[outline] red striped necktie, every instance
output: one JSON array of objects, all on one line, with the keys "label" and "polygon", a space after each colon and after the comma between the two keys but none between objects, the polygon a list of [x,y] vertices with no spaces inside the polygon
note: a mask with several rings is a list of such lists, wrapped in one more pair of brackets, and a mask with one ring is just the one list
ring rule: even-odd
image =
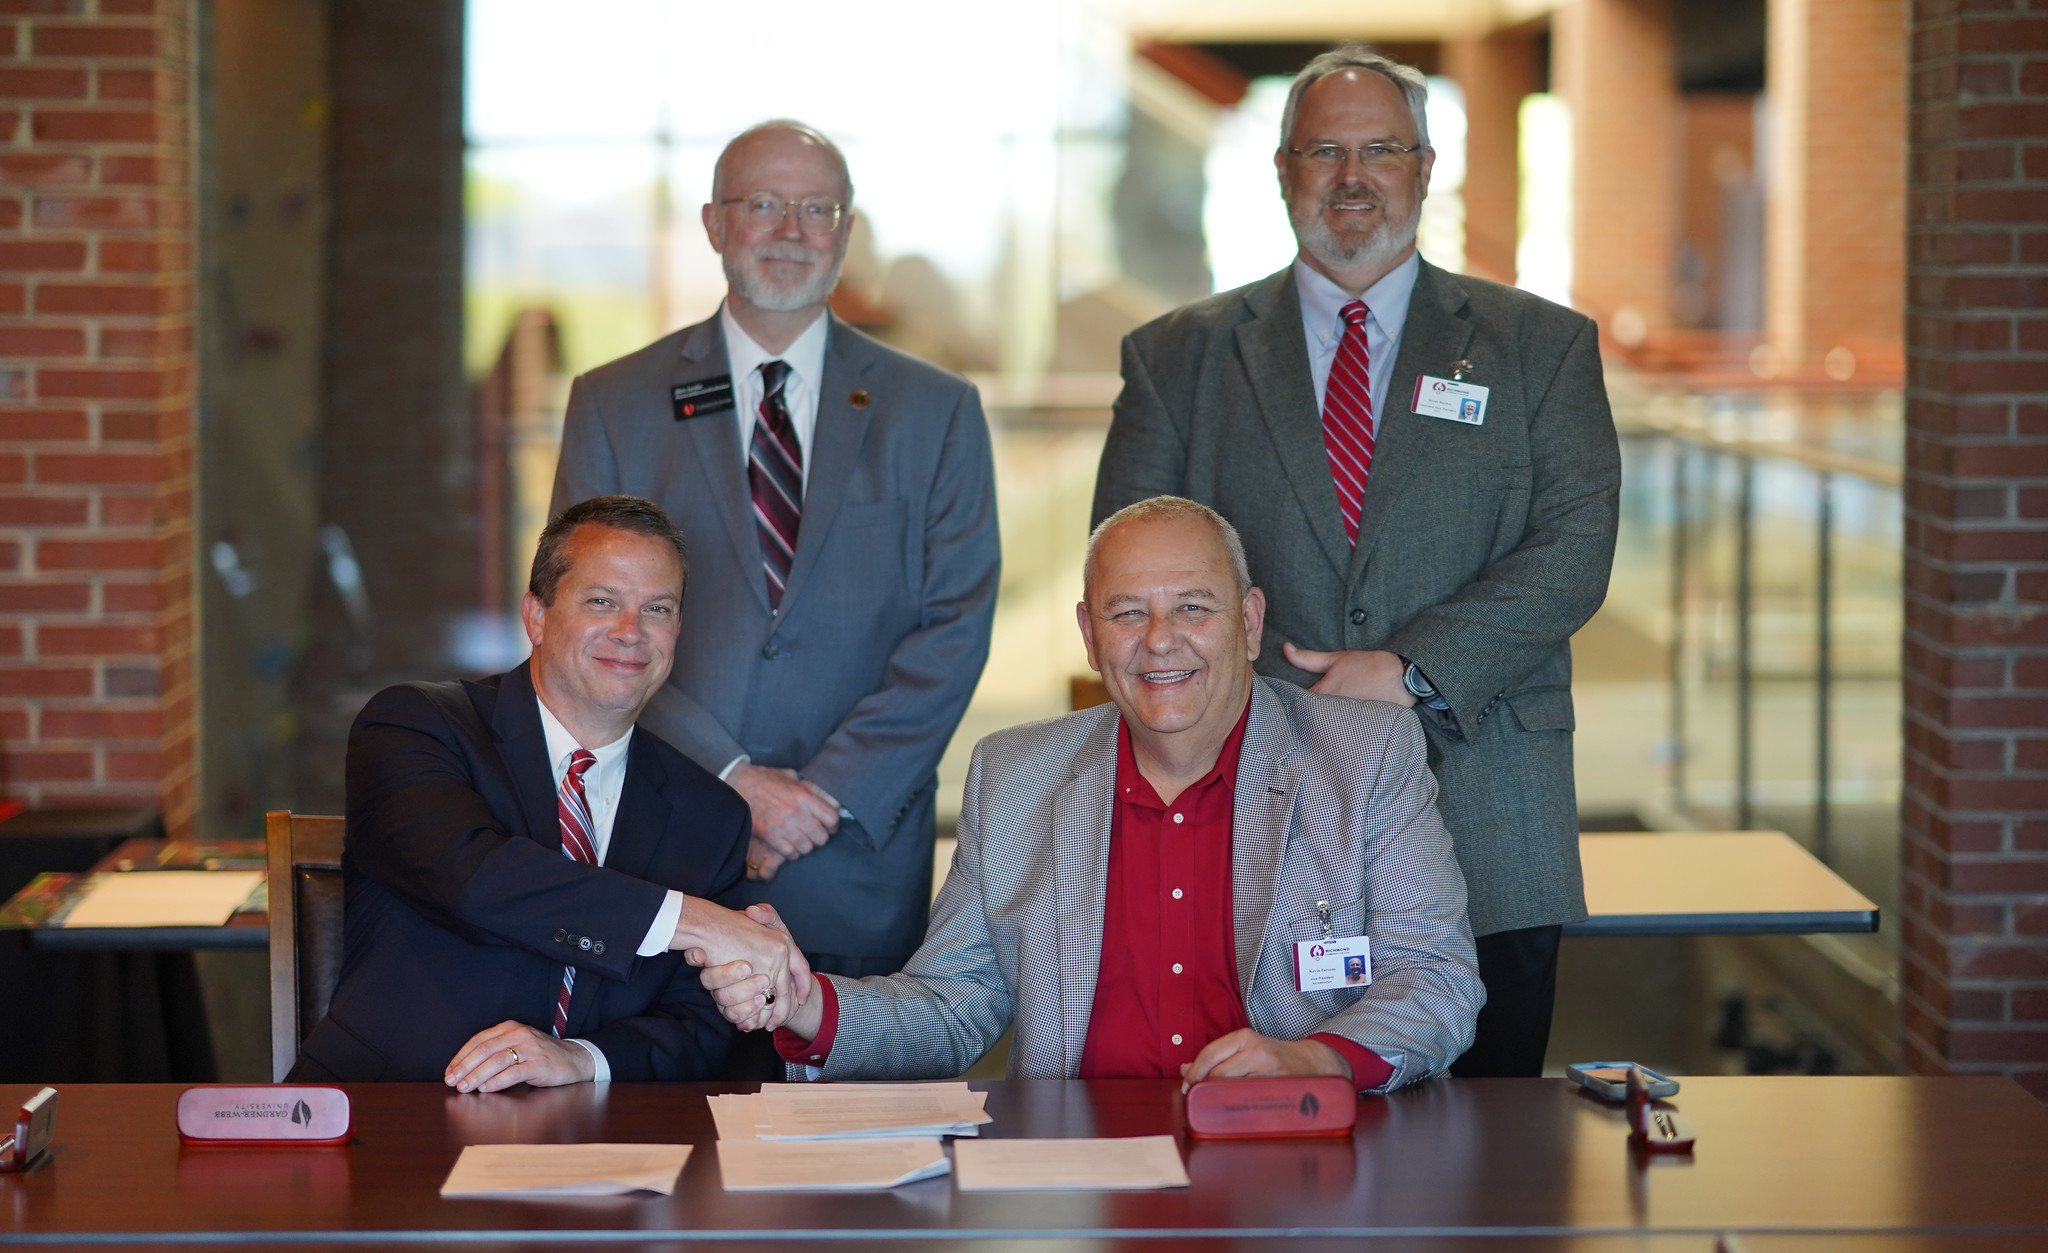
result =
[{"label": "red striped necktie", "polygon": [[786,586],[799,533],[803,490],[802,453],[783,395],[790,368],[783,360],[770,360],[759,367],[765,388],[749,448],[749,477],[753,509],[771,609],[778,609]]},{"label": "red striped necktie", "polygon": [[1370,312],[1364,302],[1355,300],[1345,304],[1339,312],[1346,326],[1327,381],[1322,419],[1324,438],[1330,461],[1340,511],[1351,546],[1356,547],[1361,508],[1375,447],[1366,324]]},{"label": "red striped necktie", "polygon": [[[558,793],[558,814],[564,855],[578,862],[596,864],[598,860],[594,842],[594,824],[588,807],[583,778],[596,759],[590,751],[579,748],[573,755]],[[566,1030],[576,974],[575,966],[564,966],[552,1027],[553,1035],[562,1039]]]}]

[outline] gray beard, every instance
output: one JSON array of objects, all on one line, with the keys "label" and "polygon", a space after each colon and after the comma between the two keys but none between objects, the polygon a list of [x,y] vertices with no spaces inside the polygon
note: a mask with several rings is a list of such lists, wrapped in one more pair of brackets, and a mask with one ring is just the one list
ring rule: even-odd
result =
[{"label": "gray beard", "polygon": [[1306,215],[1299,214],[1289,205],[1289,215],[1299,246],[1314,259],[1333,269],[1375,267],[1395,261],[1414,245],[1419,226],[1420,204],[1407,219],[1396,222],[1385,216],[1385,203],[1374,198],[1383,216],[1379,225],[1364,237],[1347,247],[1320,216],[1321,203],[1314,205]]},{"label": "gray beard", "polygon": [[770,312],[792,312],[821,303],[828,297],[838,282],[844,258],[844,248],[838,250],[827,267],[816,272],[810,279],[794,284],[780,284],[768,279],[763,271],[729,252],[721,256],[722,266],[730,288],[755,307]]}]

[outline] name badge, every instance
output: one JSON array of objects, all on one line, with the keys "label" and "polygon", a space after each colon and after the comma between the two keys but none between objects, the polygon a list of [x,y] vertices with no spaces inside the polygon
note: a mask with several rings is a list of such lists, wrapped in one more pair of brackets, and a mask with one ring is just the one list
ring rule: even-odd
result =
[{"label": "name badge", "polygon": [[1295,964],[1298,990],[1308,992],[1369,985],[1371,980],[1368,936],[1354,936],[1301,941],[1295,944]]},{"label": "name badge", "polygon": [[1469,382],[1422,375],[1417,380],[1411,408],[1418,415],[1435,417],[1475,425],[1483,424],[1489,388]]},{"label": "name badge", "polygon": [[672,400],[675,420],[680,421],[731,410],[735,404],[730,374],[678,385],[672,387]]}]

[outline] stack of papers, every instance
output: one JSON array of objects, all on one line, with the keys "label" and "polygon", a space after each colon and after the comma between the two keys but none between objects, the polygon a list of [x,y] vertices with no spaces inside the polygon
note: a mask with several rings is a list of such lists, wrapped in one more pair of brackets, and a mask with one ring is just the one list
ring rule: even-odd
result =
[{"label": "stack of papers", "polygon": [[512,1144],[472,1145],[465,1147],[439,1192],[446,1198],[536,1198],[610,1196],[645,1190],[671,1196],[693,1146],[683,1145],[593,1143],[589,1144]]},{"label": "stack of papers", "polygon": [[163,870],[95,874],[61,924],[68,928],[109,927],[222,926],[265,880],[264,871]]},{"label": "stack of papers", "polygon": [[1172,1135],[1101,1139],[995,1139],[956,1143],[955,1154],[959,1188],[963,1191],[1030,1190],[1134,1190],[1187,1187],[1190,1181]]},{"label": "stack of papers", "polygon": [[816,1084],[770,1084],[758,1093],[707,1097],[721,1139],[802,1140],[861,1139],[880,1137],[972,1136],[993,1119],[985,1112],[986,1093],[970,1090],[964,1081],[937,1083]]},{"label": "stack of papers", "polygon": [[947,1174],[951,1167],[939,1139],[931,1137],[897,1137],[877,1139],[812,1141],[773,1141],[750,1139],[723,1139],[717,1146],[725,1191],[785,1190],[883,1190],[903,1184]]}]

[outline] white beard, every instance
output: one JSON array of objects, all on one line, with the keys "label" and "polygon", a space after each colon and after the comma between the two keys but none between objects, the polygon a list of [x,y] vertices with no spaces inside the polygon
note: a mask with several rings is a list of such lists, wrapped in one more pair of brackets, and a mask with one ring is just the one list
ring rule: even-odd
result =
[{"label": "white beard", "polygon": [[820,303],[828,297],[839,279],[845,251],[843,237],[830,256],[830,263],[814,271],[809,278],[791,283],[780,283],[770,278],[760,263],[763,259],[812,260],[825,256],[821,250],[779,242],[762,245],[747,257],[731,249],[721,255],[722,266],[730,288],[757,308],[771,312],[792,312]]},{"label": "white beard", "polygon": [[[1339,187],[1331,191],[1305,212],[1298,212],[1293,202],[1288,205],[1290,220],[1299,244],[1311,257],[1334,269],[1377,267],[1403,256],[1414,244],[1419,226],[1420,200],[1407,218],[1397,221],[1388,216],[1384,200],[1373,191]],[[1371,231],[1347,246],[1321,216],[1320,210],[1334,200],[1366,201],[1376,205],[1381,219]]]}]

